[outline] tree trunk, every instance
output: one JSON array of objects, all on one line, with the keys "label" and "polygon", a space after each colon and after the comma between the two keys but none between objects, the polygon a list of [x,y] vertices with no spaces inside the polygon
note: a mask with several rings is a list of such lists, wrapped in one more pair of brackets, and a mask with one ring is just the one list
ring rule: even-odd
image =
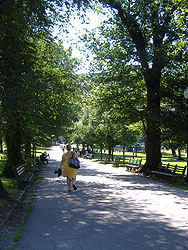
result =
[{"label": "tree trunk", "polygon": [[172,149],[172,156],[175,157],[176,153],[175,149],[172,148],[171,151]]},{"label": "tree trunk", "polygon": [[0,198],[8,200],[12,200],[11,199],[8,194],[6,190],[4,189],[1,179],[0,180]]},{"label": "tree trunk", "polygon": [[101,159],[102,161],[102,153],[103,145],[101,143],[100,147]]},{"label": "tree trunk", "polygon": [[111,147],[109,145],[108,149],[109,153],[109,160],[111,160],[111,155],[112,151],[111,153]]},{"label": "tree trunk", "polygon": [[25,146],[25,159],[30,160],[31,160],[31,140],[29,136],[27,139],[26,137]]},{"label": "tree trunk", "polygon": [[123,164],[125,164],[125,144],[123,147]]},{"label": "tree trunk", "polygon": [[181,151],[178,147],[178,160],[182,160],[181,153]]},{"label": "tree trunk", "polygon": [[160,81],[161,73],[159,70],[157,74],[153,69],[149,77],[145,75],[145,79],[147,84],[147,120],[146,141],[146,162],[144,166],[142,168],[141,172],[148,173],[149,171],[157,169],[159,162],[161,162],[160,138]]},{"label": "tree trunk", "polygon": [[85,143],[82,143],[82,154],[85,155]]},{"label": "tree trunk", "polygon": [[7,130],[5,135],[5,139],[7,147],[7,160],[3,174],[7,177],[14,177],[14,173],[13,169],[14,167],[22,162],[21,145],[21,133],[19,129],[19,127],[14,126],[7,128]]}]

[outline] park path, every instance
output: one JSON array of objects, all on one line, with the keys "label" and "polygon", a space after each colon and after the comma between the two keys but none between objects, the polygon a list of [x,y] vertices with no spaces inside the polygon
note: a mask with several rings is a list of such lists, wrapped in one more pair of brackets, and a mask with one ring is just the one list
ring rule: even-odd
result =
[{"label": "park path", "polygon": [[37,192],[33,210],[29,216],[25,225],[22,239],[18,244],[17,249],[38,250],[117,250],[176,250],[188,249],[188,191],[176,189],[157,182],[117,168],[102,164],[93,162],[91,160],[81,159],[81,166],[77,178],[77,182],[78,190],[67,193],[66,182],[63,177],[58,178],[53,172],[58,168],[62,153],[56,145],[50,153],[51,159],[44,173],[42,182]]}]

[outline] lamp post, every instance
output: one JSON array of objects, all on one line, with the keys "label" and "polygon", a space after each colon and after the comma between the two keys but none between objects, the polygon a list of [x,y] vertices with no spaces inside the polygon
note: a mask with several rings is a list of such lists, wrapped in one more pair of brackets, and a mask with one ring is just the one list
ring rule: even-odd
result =
[{"label": "lamp post", "polygon": [[184,96],[186,100],[187,112],[187,171],[186,182],[188,185],[188,86],[187,88],[184,92]]}]

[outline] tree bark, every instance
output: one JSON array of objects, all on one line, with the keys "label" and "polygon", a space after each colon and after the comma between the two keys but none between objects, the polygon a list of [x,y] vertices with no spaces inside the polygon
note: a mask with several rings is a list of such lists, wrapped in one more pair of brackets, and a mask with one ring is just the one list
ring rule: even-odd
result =
[{"label": "tree bark", "polygon": [[6,132],[5,137],[7,148],[7,160],[3,174],[7,177],[14,177],[14,173],[13,169],[14,167],[22,162],[21,145],[21,133],[19,127],[20,126],[14,126],[12,127],[8,127]]},{"label": "tree bark", "polygon": [[109,161],[111,159],[112,161],[111,155],[112,157],[112,151],[110,146],[108,146],[109,156]]},{"label": "tree bark", "polygon": [[4,189],[1,179],[0,180],[0,198],[8,200],[12,200],[11,199],[9,196],[8,192]]},{"label": "tree bark", "polygon": [[102,153],[103,145],[101,143],[100,147],[100,151],[101,159],[102,161]]},{"label": "tree bark", "polygon": [[146,143],[146,162],[142,170],[145,173],[149,172],[148,171],[157,169],[158,164],[161,160],[161,155],[160,144],[161,146],[160,137],[160,86],[161,72],[159,69],[158,73],[154,72],[154,69],[153,72],[151,72],[149,76],[145,76],[145,78],[147,86],[147,116]]},{"label": "tree bark", "polygon": [[25,140],[25,159],[30,160],[31,160],[31,138],[29,137],[28,136]]},{"label": "tree bark", "polygon": [[123,164],[125,164],[125,145],[123,145]]},{"label": "tree bark", "polygon": [[181,153],[181,149],[179,147],[178,149],[178,160],[182,160]]}]

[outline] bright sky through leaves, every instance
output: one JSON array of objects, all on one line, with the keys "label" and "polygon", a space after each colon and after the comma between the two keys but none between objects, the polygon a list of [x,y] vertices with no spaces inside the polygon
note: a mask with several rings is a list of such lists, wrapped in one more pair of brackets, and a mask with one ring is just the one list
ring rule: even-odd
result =
[{"label": "bright sky through leaves", "polygon": [[83,60],[83,68],[78,72],[81,73],[86,73],[88,70],[89,64],[92,59],[92,55],[90,51],[86,50],[84,43],[81,40],[82,35],[88,31],[90,31],[100,25],[101,23],[105,18],[105,16],[101,14],[98,14],[90,10],[91,11],[87,11],[87,16],[84,21],[75,14],[71,16],[70,21],[70,22],[67,26],[67,31],[66,33],[62,32],[58,34],[57,28],[56,30],[55,28],[54,35],[54,36],[58,36],[59,39],[63,41],[64,48],[68,48],[72,47],[72,53],[73,57],[76,57]]}]

